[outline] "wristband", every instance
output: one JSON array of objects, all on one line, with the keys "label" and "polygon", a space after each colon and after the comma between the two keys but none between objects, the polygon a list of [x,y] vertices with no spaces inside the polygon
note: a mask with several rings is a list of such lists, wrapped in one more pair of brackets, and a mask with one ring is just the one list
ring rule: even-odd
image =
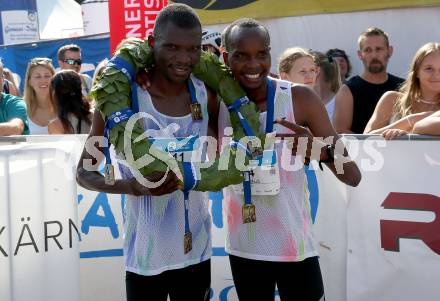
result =
[{"label": "wristband", "polygon": [[334,149],[335,149],[333,145],[326,145],[325,147],[324,145],[324,150],[327,156],[328,157],[324,160],[319,160],[319,167],[322,171],[323,170],[322,163],[333,163],[334,161]]}]

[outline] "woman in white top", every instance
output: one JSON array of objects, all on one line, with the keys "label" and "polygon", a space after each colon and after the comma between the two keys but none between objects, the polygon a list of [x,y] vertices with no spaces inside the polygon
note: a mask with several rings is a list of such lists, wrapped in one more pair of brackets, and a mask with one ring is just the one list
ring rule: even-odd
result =
[{"label": "woman in white top", "polygon": [[31,135],[43,135],[48,134],[48,123],[56,117],[50,98],[49,87],[50,81],[55,72],[51,59],[45,58],[33,58],[28,64],[25,79],[25,85],[23,98],[27,104],[29,127]]},{"label": "woman in white top", "polygon": [[437,125],[436,117],[439,113],[435,113],[433,117],[429,117],[435,112],[440,110],[440,43],[431,43],[424,44],[417,52],[414,57],[406,80],[399,92],[394,91],[385,93],[381,98],[378,103],[373,114],[366,127],[364,133],[377,134],[381,134],[386,139],[391,139],[408,133],[431,134],[435,133],[440,134],[429,127]]},{"label": "woman in white top", "polygon": [[51,121],[48,127],[49,134],[88,134],[90,130],[93,113],[90,104],[82,94],[82,84],[80,75],[72,70],[62,70],[54,75],[50,83],[51,98],[52,104],[55,109],[57,116],[53,121]]},{"label": "woman in white top", "polygon": [[316,65],[318,66],[319,70],[316,82],[313,88],[317,93],[320,97],[326,108],[330,120],[332,120],[334,111],[335,103],[335,96],[341,85],[340,74],[338,63],[331,57],[319,52],[314,52],[315,60]]}]

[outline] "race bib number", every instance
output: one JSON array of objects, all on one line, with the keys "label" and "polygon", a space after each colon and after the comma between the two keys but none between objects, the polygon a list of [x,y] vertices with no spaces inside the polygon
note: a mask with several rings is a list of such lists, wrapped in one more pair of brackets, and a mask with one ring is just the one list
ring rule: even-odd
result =
[{"label": "race bib number", "polygon": [[201,162],[202,156],[202,146],[200,145],[199,136],[191,136],[189,137],[161,138],[159,137],[149,139],[153,147],[155,147],[162,151],[172,154],[174,158],[179,161],[192,162]]},{"label": "race bib number", "polygon": [[[276,150],[265,150],[262,157],[258,161],[255,168],[251,172],[251,191],[252,195],[277,195],[280,190],[280,182],[279,169],[278,165],[276,161]],[[239,184],[233,186],[236,193],[244,196],[243,184]]]}]

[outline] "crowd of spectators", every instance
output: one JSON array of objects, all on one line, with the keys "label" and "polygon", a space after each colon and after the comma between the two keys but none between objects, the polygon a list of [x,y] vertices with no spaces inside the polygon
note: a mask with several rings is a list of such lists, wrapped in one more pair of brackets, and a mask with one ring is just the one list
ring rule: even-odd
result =
[{"label": "crowd of spectators", "polygon": [[[364,65],[363,73],[350,77],[352,69],[350,59],[344,50],[335,48],[322,52],[295,46],[287,49],[279,56],[278,73],[270,75],[297,84],[303,84],[312,87],[321,99],[327,110],[329,117],[338,133],[371,134],[380,134],[387,139],[410,133],[440,135],[438,120],[440,105],[440,50],[439,43],[427,43],[417,51],[410,66],[407,79],[402,79],[387,72],[387,64],[393,53],[393,47],[386,32],[376,27],[370,27],[359,35],[357,55]],[[22,134],[41,135],[53,133],[84,133],[88,130],[90,120],[84,109],[89,113],[93,111],[93,101],[88,97],[92,84],[92,78],[85,74],[80,73],[82,63],[81,48],[74,44],[61,46],[57,53],[58,64],[60,71],[69,70],[76,72],[81,83],[82,99],[77,97],[73,82],[65,83],[61,94],[57,94],[55,88],[60,86],[60,81],[76,78],[71,72],[58,76],[51,60],[47,58],[33,58],[28,63],[24,85],[23,98],[27,117],[18,122],[14,114],[7,111],[3,100],[1,126],[13,120],[21,131],[0,130],[0,135],[13,135]],[[8,62],[3,62],[1,76],[1,99],[7,99],[6,95],[15,96],[14,101],[17,107],[12,108],[10,102],[8,108],[14,112],[22,110],[21,95],[17,81],[12,72],[3,65]],[[211,30],[204,30],[202,36],[202,50],[214,52],[222,60],[223,45],[221,33]],[[66,111],[65,105],[70,103],[71,94],[75,94],[75,104],[82,113]],[[102,70],[109,60],[105,59],[96,67],[94,79]],[[67,121],[75,123],[84,118],[83,122],[78,123],[81,128],[73,129]]]}]

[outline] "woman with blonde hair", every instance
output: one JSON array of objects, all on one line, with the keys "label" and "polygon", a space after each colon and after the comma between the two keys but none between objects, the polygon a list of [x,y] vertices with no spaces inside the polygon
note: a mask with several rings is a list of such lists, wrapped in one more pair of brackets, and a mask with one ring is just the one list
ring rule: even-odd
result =
[{"label": "woman with blonde hair", "polygon": [[53,107],[50,100],[49,86],[51,79],[55,72],[52,62],[49,58],[33,58],[28,64],[25,79],[24,94],[23,98],[27,105],[30,134],[33,135],[41,135],[48,134],[48,125],[50,121],[56,117]]},{"label": "woman with blonde hair", "polygon": [[[431,42],[424,45],[417,51],[411,64],[407,79],[404,83],[399,92],[391,91],[384,94],[379,101],[372,116],[365,129],[364,133],[376,134],[380,134],[387,139],[391,139],[408,133],[415,132],[423,134],[420,130],[422,128],[426,130],[426,118],[440,109],[440,43],[435,43]],[[437,120],[432,117],[427,120]]]},{"label": "woman with blonde hair", "polygon": [[332,120],[334,111],[335,103],[335,96],[341,85],[340,69],[339,68],[338,62],[334,60],[331,56],[328,56],[320,52],[314,52],[315,60],[316,65],[318,66],[319,70],[314,89],[321,99],[325,106],[330,119]]},{"label": "woman with blonde hair", "polygon": [[293,83],[305,84],[312,86],[315,84],[318,72],[318,68],[314,61],[314,57],[311,52],[303,48],[297,47],[293,47],[285,50],[282,54],[279,59],[278,69],[279,73],[281,79],[289,81]]}]

